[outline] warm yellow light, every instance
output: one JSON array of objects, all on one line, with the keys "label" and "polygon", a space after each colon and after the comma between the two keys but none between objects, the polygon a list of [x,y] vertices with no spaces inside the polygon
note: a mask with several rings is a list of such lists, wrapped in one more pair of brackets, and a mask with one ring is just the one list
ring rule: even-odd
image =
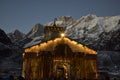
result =
[{"label": "warm yellow light", "polygon": [[63,33],[61,33],[61,37],[64,37],[66,35]]}]

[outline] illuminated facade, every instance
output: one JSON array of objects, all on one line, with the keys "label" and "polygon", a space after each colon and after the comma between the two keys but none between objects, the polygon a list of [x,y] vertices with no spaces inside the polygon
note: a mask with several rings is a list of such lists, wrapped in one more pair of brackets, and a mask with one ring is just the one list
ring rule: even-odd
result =
[{"label": "illuminated facade", "polygon": [[[38,80],[42,79],[57,80],[62,80],[59,78],[65,78],[68,80],[72,80],[81,79],[85,80],[89,79],[92,80],[96,80],[98,79],[97,66],[97,61],[96,63],[97,57],[97,52],[85,46],[74,41],[69,39],[69,38],[64,37],[63,30],[64,29],[56,26],[51,27],[53,28],[47,26],[45,29],[45,37],[42,43],[39,44],[25,49],[25,51],[23,54],[23,77],[30,80],[36,79]],[[55,37],[51,37],[54,32],[58,32],[59,34],[62,33],[61,36],[57,36],[58,34],[55,35]],[[48,33],[46,32],[47,30],[48,32]]]}]

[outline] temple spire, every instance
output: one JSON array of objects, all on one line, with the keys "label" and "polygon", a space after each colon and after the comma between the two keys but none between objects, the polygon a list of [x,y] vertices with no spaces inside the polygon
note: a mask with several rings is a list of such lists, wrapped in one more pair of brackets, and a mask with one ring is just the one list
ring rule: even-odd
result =
[{"label": "temple spire", "polygon": [[53,26],[56,26],[57,17],[56,19],[55,17],[54,21]]}]

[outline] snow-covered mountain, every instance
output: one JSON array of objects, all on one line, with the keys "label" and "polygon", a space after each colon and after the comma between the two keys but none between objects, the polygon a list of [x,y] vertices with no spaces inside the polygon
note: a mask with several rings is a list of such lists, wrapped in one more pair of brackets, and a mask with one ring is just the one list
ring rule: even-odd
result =
[{"label": "snow-covered mountain", "polygon": [[[75,39],[84,44],[93,48],[97,50],[103,50],[101,49],[108,50],[120,50],[120,43],[118,43],[120,40],[120,36],[119,38],[120,32],[119,33],[120,27],[120,16],[102,17],[98,17],[95,15],[86,15],[88,16],[83,16],[83,17],[77,20],[71,25],[67,27],[65,32],[68,38],[69,37],[73,39]],[[107,48],[108,44],[107,46],[108,43],[113,44],[114,41],[113,41],[113,37],[117,39],[117,43],[116,43],[113,45],[111,46],[115,46],[111,48]],[[111,42],[112,39],[113,42]]]},{"label": "snow-covered mountain", "polygon": [[44,26],[39,23],[37,24],[36,24],[26,36],[26,37],[34,39],[33,38],[40,36],[42,36],[44,32]]},{"label": "snow-covered mountain", "polygon": [[[55,22],[57,26],[67,27],[67,26],[71,25],[74,21],[72,17],[70,16],[61,16],[61,17],[55,20],[57,22]],[[46,24],[44,25],[47,26],[53,26],[54,22],[54,21],[52,21]]]},{"label": "snow-covered mountain", "polygon": [[[52,21],[48,23],[43,26],[44,25],[39,24],[41,23],[36,24],[26,36],[27,38],[31,38],[32,40],[28,43],[24,45],[24,48],[27,47],[40,43],[44,36],[44,26],[48,26],[53,26],[54,22],[55,21]],[[56,20],[56,25],[59,26],[67,27],[68,25],[72,24],[73,20],[74,19],[70,16],[64,16],[60,17],[60,18]],[[21,43],[21,42],[20,41],[20,43]]]},{"label": "snow-covered mountain", "polygon": [[24,38],[25,34],[16,29],[17,30],[15,30],[12,32],[7,34],[7,36],[12,40],[10,41],[15,42],[19,41]]},{"label": "snow-covered mountain", "polygon": [[[56,20],[56,24],[57,26],[61,26],[66,27],[65,33],[67,37],[71,38],[78,41],[79,42],[96,50],[113,50],[120,51],[120,42],[119,44],[120,40],[120,16],[112,16],[102,17],[98,17],[95,15],[89,15],[91,14],[84,16],[79,19],[75,20],[70,16],[63,16]],[[43,32],[43,27],[39,27],[38,29],[38,24],[36,24],[36,26],[32,28],[32,29],[27,36],[33,39],[36,37],[42,36]],[[46,24],[45,25],[49,26],[53,25],[54,21],[52,21]],[[34,42],[31,44],[37,43],[37,41],[36,43],[34,39],[32,42]]]},{"label": "snow-covered mountain", "polygon": [[[41,40],[42,38],[40,37],[43,37],[44,33],[44,26],[39,23],[34,26],[33,27],[25,36],[24,38],[19,41],[17,45],[19,45],[24,48],[27,46],[33,46],[32,45],[33,44],[34,45],[35,44],[42,41]],[[39,40],[35,40],[39,38],[40,38]],[[38,41],[39,42],[37,42],[37,41]],[[31,45],[30,45],[30,44],[31,44]]]},{"label": "snow-covered mountain", "polygon": [[67,27],[66,31],[66,35],[73,38],[77,39],[79,38],[83,38],[85,36],[87,38],[99,38],[99,35],[104,32],[107,33],[109,32],[118,30],[120,27],[119,28],[120,24],[120,16],[103,17],[98,17],[95,15],[86,15],[88,16],[83,16],[83,17],[77,20],[71,25]]}]

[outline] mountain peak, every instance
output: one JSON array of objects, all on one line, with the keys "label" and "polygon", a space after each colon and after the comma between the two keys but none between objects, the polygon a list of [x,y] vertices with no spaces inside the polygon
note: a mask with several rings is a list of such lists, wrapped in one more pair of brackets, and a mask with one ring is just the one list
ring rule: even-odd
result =
[{"label": "mountain peak", "polygon": [[5,43],[3,44],[7,44],[11,43],[11,41],[6,34],[1,28],[0,31],[0,42]]},{"label": "mountain peak", "polygon": [[37,25],[36,23],[34,27],[33,25],[32,32],[36,32],[36,31],[40,30],[41,26],[42,27],[44,26],[39,23],[37,23]]},{"label": "mountain peak", "polygon": [[[63,16],[59,17],[56,21],[56,25],[59,26],[65,27],[71,24],[72,24],[73,20],[72,16]],[[52,26],[54,23],[54,21],[52,21],[46,24],[44,25],[47,26]]]},{"label": "mountain peak", "polygon": [[84,21],[85,22],[87,22],[93,19],[97,18],[97,16],[93,14],[89,14],[87,15],[80,18],[80,19]]},{"label": "mountain peak", "polygon": [[69,22],[73,21],[73,20],[72,16],[62,16],[58,19],[61,21],[64,21]]},{"label": "mountain peak", "polygon": [[20,40],[24,38],[25,34],[21,32],[17,29],[16,29],[12,32],[7,34],[8,36],[11,40],[11,41],[15,42]]},{"label": "mountain peak", "polygon": [[89,14],[85,16],[97,17],[95,14]]},{"label": "mountain peak", "polygon": [[39,24],[41,23],[36,23],[38,24],[34,24],[36,25],[34,26],[33,27],[30,31],[26,36],[26,37],[31,38],[37,37],[43,35],[44,29],[43,25]]},{"label": "mountain peak", "polygon": [[23,33],[17,29],[16,29],[12,32],[10,33],[15,34],[25,34]]}]

